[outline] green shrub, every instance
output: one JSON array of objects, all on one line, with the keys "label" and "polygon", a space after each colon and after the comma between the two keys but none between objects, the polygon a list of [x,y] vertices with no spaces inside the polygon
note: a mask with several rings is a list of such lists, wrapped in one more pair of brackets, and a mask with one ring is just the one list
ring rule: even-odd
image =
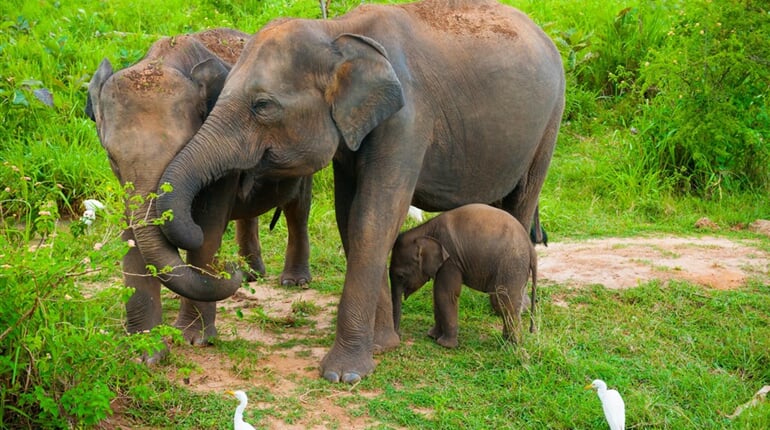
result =
[{"label": "green shrub", "polygon": [[728,0],[717,2],[694,2],[681,9],[664,43],[650,53],[638,86],[639,98],[647,98],[639,107],[639,117],[635,122],[643,133],[640,140],[647,148],[647,170],[660,172],[662,177],[674,178],[676,190],[708,197],[717,195],[724,190],[767,190],[770,177],[770,113],[768,106],[770,91],[770,28],[768,24],[768,10],[753,2]]},{"label": "green shrub", "polygon": [[134,358],[164,348],[164,338],[179,331],[162,326],[149,335],[127,336],[123,325],[124,305],[133,290],[119,286],[97,288],[88,284],[120,276],[115,265],[128,248],[119,238],[122,211],[98,211],[97,225],[90,226],[78,220],[67,226],[62,224],[54,199],[39,204],[32,223],[0,223],[0,289],[3,293],[0,312],[0,428],[62,428],[94,425],[111,414],[110,402],[121,392],[150,382],[150,372]]}]

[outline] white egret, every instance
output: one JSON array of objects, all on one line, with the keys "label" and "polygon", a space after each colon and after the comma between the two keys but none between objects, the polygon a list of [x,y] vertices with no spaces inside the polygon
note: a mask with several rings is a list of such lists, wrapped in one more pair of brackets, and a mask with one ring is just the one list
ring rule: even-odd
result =
[{"label": "white egret", "polygon": [[105,207],[104,204],[97,200],[93,199],[88,199],[83,202],[83,204],[86,209],[81,217],[81,221],[85,224],[90,226],[96,218],[96,212],[99,210],[104,210]]},{"label": "white egret", "polygon": [[418,208],[413,206],[409,206],[408,215],[408,216],[412,218],[416,221],[421,223],[424,219],[424,214],[422,210]]},{"label": "white egret", "polygon": [[105,209],[105,205],[101,202],[97,200],[93,199],[88,199],[83,202],[84,207],[88,210],[95,212],[98,210],[103,210]]},{"label": "white egret", "polygon": [[624,402],[617,390],[608,390],[605,382],[597,379],[585,387],[585,389],[595,389],[601,401],[605,416],[611,430],[625,430],[625,407]]},{"label": "white egret", "polygon": [[225,393],[233,396],[237,398],[240,402],[236,409],[234,416],[234,430],[256,430],[253,426],[243,420],[243,413],[247,405],[248,401],[247,396],[245,392],[240,390],[234,391],[229,390]]}]

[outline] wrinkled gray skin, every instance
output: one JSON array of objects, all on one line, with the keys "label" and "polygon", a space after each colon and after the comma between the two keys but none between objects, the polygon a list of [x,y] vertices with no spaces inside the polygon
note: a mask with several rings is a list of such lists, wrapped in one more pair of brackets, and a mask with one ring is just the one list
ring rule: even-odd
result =
[{"label": "wrinkled gray skin", "polygon": [[[143,218],[156,219],[156,208],[145,203],[133,212],[126,201],[126,218],[132,227],[123,232],[123,240],[134,240],[136,244],[123,259],[125,283],[136,290],[127,304],[128,332],[133,333],[149,329],[161,323],[160,282],[183,297],[178,317],[174,325],[182,330],[186,339],[195,344],[205,344],[216,334],[215,321],[216,302],[233,294],[242,282],[238,272],[230,279],[217,279],[194,268],[217,272],[211,267],[229,219],[235,219],[239,252],[248,262],[253,271],[264,274],[258,231],[258,216],[277,206],[285,212],[289,231],[289,242],[281,281],[285,284],[303,284],[309,281],[307,220],[310,206],[311,177],[290,178],[282,181],[267,181],[245,171],[229,173],[201,190],[193,204],[193,217],[203,230],[204,241],[187,253],[187,265],[181,260],[177,248],[168,242],[158,227],[140,225]],[[95,121],[100,140],[108,154],[112,170],[122,184],[133,182],[132,195],[145,196],[156,191],[164,168],[201,126],[218,96],[231,65],[240,54],[248,35],[234,30],[218,29],[194,34],[161,39],[152,46],[144,59],[132,66],[114,73],[108,59],[102,62],[90,83],[87,112]],[[155,277],[149,276],[146,265],[175,267],[171,273]]]},{"label": "wrinkled gray skin", "polygon": [[482,204],[470,204],[441,214],[425,223],[398,236],[392,251],[389,271],[393,306],[394,325],[397,332],[400,326],[402,298],[406,299],[430,280],[434,280],[433,287],[435,324],[427,334],[444,347],[453,348],[458,345],[458,312],[462,284],[495,297],[500,306],[503,319],[503,338],[516,343],[520,342],[521,322],[520,315],[526,305],[526,286],[531,272],[532,276],[530,332],[534,332],[534,304],[536,299],[537,255],[527,232],[521,224],[507,212]]},{"label": "wrinkled gray skin", "polygon": [[192,200],[202,187],[236,169],[253,169],[261,178],[296,177],[310,174],[333,162],[335,184],[335,212],[347,263],[333,346],[321,362],[321,373],[328,381],[354,383],[374,370],[374,353],[398,346],[399,338],[394,329],[387,275],[388,255],[411,204],[429,211],[444,211],[470,203],[497,203],[525,225],[530,225],[556,141],[564,103],[565,82],[560,56],[551,40],[523,13],[489,0],[430,0],[404,5],[364,5],[335,20],[286,20],[263,27],[249,42],[231,72],[214,109],[200,130],[167,167],[161,181],[173,184],[174,192],[158,198],[160,210],[173,209],[176,218],[162,227],[169,240],[184,248],[195,248],[201,241],[200,229],[190,215]]}]

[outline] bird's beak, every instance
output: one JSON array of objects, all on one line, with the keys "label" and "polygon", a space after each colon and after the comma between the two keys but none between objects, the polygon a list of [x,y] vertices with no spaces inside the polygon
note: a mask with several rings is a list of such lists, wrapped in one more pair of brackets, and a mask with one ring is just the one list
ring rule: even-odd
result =
[{"label": "bird's beak", "polygon": [[593,389],[594,388],[593,384],[589,384],[584,387],[585,390]]},{"label": "bird's beak", "polygon": [[228,390],[224,393],[232,396],[236,395],[235,394],[232,390]]}]

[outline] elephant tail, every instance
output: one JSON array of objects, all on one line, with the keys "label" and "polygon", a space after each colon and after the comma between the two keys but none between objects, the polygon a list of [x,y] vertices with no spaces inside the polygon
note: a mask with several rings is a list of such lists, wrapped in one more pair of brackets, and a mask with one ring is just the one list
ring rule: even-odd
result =
[{"label": "elephant tail", "polygon": [[530,239],[533,244],[541,243],[547,247],[548,245],[548,238],[547,234],[545,230],[541,225],[539,217],[539,203],[535,209],[532,223],[530,231]]},{"label": "elephant tail", "polygon": [[537,255],[533,245],[530,248],[530,269],[532,276],[532,283],[530,299],[530,333],[536,333],[535,318],[536,301],[537,281]]},{"label": "elephant tail", "polygon": [[282,212],[281,208],[276,206],[273,216],[269,225],[269,230],[272,231],[277,223],[279,219]]}]

